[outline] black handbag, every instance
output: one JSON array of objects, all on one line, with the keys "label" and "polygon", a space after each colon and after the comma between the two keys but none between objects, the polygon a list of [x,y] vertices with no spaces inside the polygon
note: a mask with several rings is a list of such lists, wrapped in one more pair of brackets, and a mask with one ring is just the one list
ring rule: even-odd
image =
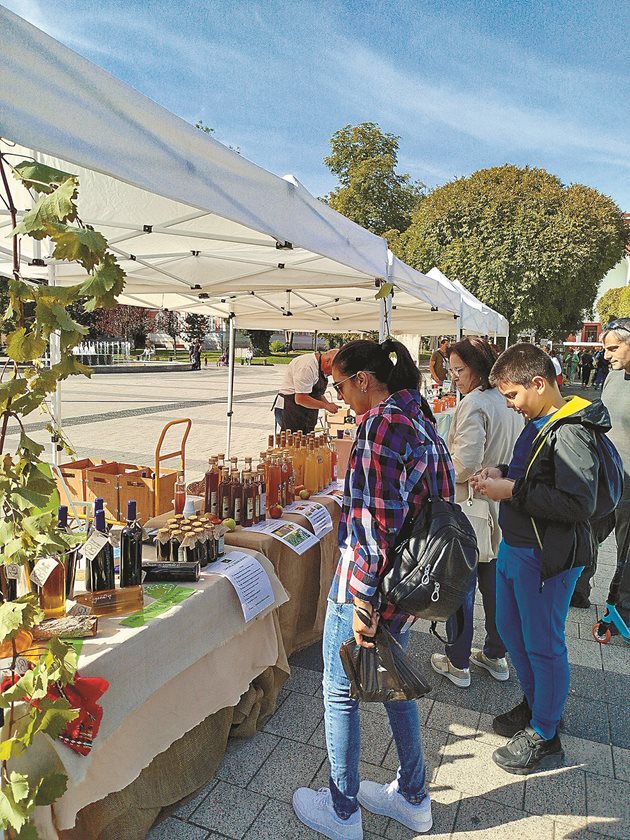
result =
[{"label": "black handbag", "polygon": [[375,636],[371,638],[376,646],[372,648],[365,648],[357,644],[353,636],[341,644],[339,654],[344,670],[350,682],[350,696],[355,699],[371,702],[386,702],[418,699],[431,691],[431,687],[413,665],[401,646],[385,627],[379,624]]},{"label": "black handbag", "polygon": [[[389,566],[380,583],[380,590],[386,600],[403,612],[435,622],[447,620],[458,612],[459,633],[463,624],[462,604],[478,562],[478,551],[475,532],[460,506],[433,495],[422,507],[417,516],[403,527],[401,536],[389,555]],[[431,629],[435,632],[434,623]]]}]

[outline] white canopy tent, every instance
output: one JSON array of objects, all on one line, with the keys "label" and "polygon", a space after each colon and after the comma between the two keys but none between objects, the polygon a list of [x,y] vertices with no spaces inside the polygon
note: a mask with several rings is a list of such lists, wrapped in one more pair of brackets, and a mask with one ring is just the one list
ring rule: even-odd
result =
[{"label": "white canopy tent", "polygon": [[429,277],[452,287],[454,291],[459,292],[461,299],[460,322],[459,326],[462,333],[472,332],[476,334],[500,336],[507,339],[509,335],[509,323],[502,315],[481,302],[457,280],[450,280],[435,266],[428,273]]},{"label": "white canopy tent", "polygon": [[[266,171],[201,132],[0,6],[0,26],[4,34],[0,63],[0,135],[10,142],[1,141],[0,149],[15,163],[28,156],[79,176],[79,216],[105,235],[128,277],[123,303],[236,317],[241,327],[278,329],[361,330],[402,331],[428,334],[453,333],[453,320],[475,308],[448,279],[421,275],[391,255],[385,242],[339,214],[314,197],[292,176],[281,178]],[[60,284],[76,283],[84,274],[79,265],[52,261],[44,244],[23,239],[21,256],[23,275]],[[20,213],[32,207],[33,197],[14,180],[10,188]],[[378,309],[373,296],[383,280],[396,284],[395,296]],[[0,273],[11,274],[11,251],[10,242],[0,245]],[[8,210],[0,206],[0,232],[8,234],[12,223]]]}]

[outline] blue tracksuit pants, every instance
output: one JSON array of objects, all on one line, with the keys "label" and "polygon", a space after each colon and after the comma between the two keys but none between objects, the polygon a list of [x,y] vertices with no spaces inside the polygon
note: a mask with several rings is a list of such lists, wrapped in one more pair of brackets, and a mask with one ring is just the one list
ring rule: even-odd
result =
[{"label": "blue tracksuit pants", "polygon": [[502,542],[499,549],[497,563],[497,629],[508,650],[525,695],[532,710],[531,726],[545,739],[552,739],[556,733],[569,691],[570,673],[565,638],[565,625],[571,597],[583,566],[566,571],[546,580],[540,592],[540,574],[542,555],[538,548],[514,547]]}]

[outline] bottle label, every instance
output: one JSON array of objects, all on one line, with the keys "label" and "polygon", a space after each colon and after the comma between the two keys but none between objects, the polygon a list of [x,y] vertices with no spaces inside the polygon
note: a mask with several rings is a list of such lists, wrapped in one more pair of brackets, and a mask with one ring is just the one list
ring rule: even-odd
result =
[{"label": "bottle label", "polygon": [[216,490],[211,492],[210,507],[210,513],[216,516],[217,512],[217,494]]},{"label": "bottle label", "polygon": [[38,561],[30,574],[30,579],[38,586],[43,587],[53,571],[58,568],[59,563],[54,557],[44,557]]},{"label": "bottle label", "polygon": [[259,515],[264,517],[266,510],[266,493],[262,492],[259,496]]},{"label": "bottle label", "polygon": [[234,518],[237,524],[241,523],[240,522],[241,514],[241,501],[238,497],[234,501]]},{"label": "bottle label", "polygon": [[107,535],[97,531],[94,531],[83,546],[81,550],[82,555],[90,561],[94,559],[104,546],[108,544],[109,540]]},{"label": "bottle label", "polygon": [[226,494],[223,499],[222,503],[221,518],[224,519],[228,518],[229,514],[229,499]]},{"label": "bottle label", "polygon": [[254,499],[250,497],[247,500],[247,506],[246,515],[247,521],[252,521],[254,514]]}]

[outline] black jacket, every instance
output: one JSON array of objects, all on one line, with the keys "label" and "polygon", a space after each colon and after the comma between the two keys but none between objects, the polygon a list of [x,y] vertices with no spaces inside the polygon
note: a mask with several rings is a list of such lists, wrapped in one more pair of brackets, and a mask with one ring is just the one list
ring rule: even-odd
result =
[{"label": "black jacket", "polygon": [[527,475],[515,482],[511,504],[534,519],[542,542],[543,558],[541,572],[541,582],[567,569],[583,565],[591,568],[595,565],[598,547],[589,521],[595,511],[598,491],[599,460],[594,431],[606,432],[612,427],[608,411],[600,400],[592,403],[575,396],[561,409],[555,413],[534,444]]}]

